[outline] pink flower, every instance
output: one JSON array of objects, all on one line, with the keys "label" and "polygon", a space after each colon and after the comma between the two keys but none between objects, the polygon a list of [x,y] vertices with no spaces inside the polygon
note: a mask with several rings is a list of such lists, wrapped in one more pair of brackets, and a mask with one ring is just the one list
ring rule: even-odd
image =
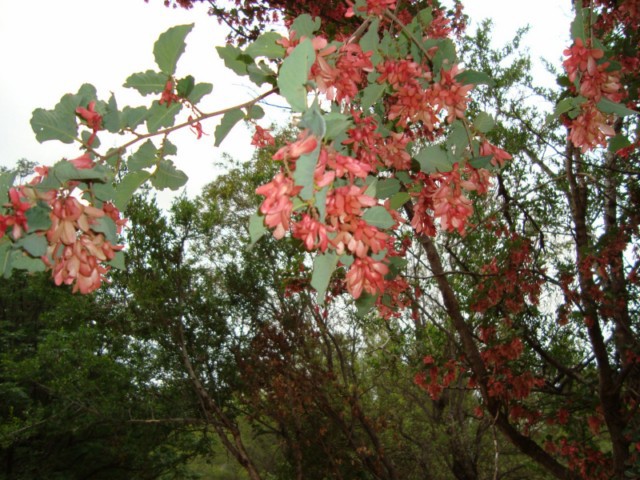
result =
[{"label": "pink flower", "polygon": [[314,151],[318,145],[318,141],[315,136],[304,131],[299,138],[294,142],[280,148],[272,158],[275,160],[296,160],[302,155],[310,153]]},{"label": "pink flower", "polygon": [[259,148],[264,148],[268,146],[275,146],[275,140],[268,129],[265,129],[256,124],[255,128],[255,132],[252,138],[251,145],[255,146]]},{"label": "pink flower", "polygon": [[5,232],[8,227],[12,227],[12,236],[14,240],[18,240],[24,231],[28,230],[26,215],[26,211],[32,207],[32,203],[26,201],[20,191],[12,186],[9,191],[9,196],[11,203],[8,207],[12,208],[14,212],[12,215],[0,215],[0,237],[4,236]]},{"label": "pink flower", "polygon": [[325,252],[328,246],[329,242],[327,235],[327,226],[312,218],[308,214],[304,214],[299,222],[294,223],[292,236],[301,240],[309,252],[318,248],[321,252]]},{"label": "pink flower", "polygon": [[362,209],[373,206],[377,204],[377,199],[364,194],[366,186],[360,187],[352,185],[336,188],[329,193],[327,200],[327,215],[335,217],[335,220],[346,223],[350,217],[358,217],[362,215]]},{"label": "pink flower", "polygon": [[610,116],[606,116],[596,108],[594,104],[590,102],[586,102],[581,107],[582,113],[571,121],[569,137],[570,141],[584,153],[598,146],[606,146],[607,141],[606,136],[615,136],[615,131],[609,123],[611,120]]},{"label": "pink flower", "polygon": [[293,180],[287,177],[281,172],[276,175],[272,181],[257,188],[256,193],[266,197],[260,207],[260,212],[265,215],[265,224],[271,228],[275,228],[273,234],[276,239],[282,239],[289,228],[290,219],[293,207],[292,197],[296,196],[301,191],[302,187],[294,185]]},{"label": "pink flower", "polygon": [[94,164],[93,160],[92,160],[90,155],[88,152],[75,159],[68,161],[73,164],[75,168],[80,169],[89,169],[93,168]]},{"label": "pink flower", "polygon": [[480,151],[479,152],[481,156],[492,156],[491,163],[493,165],[502,168],[507,160],[513,159],[509,153],[502,149],[493,145],[486,140],[484,140],[480,147]]},{"label": "pink flower", "polygon": [[88,127],[93,131],[87,143],[89,147],[93,142],[95,138],[97,133],[102,127],[102,118],[100,114],[95,111],[95,100],[88,103],[88,108],[80,107],[76,108],[76,113],[86,122]]},{"label": "pink flower", "polygon": [[381,262],[375,261],[368,256],[363,258],[356,258],[346,275],[346,285],[347,289],[355,299],[358,299],[362,294],[365,291],[373,295],[384,291],[384,277],[389,271],[388,266]]}]

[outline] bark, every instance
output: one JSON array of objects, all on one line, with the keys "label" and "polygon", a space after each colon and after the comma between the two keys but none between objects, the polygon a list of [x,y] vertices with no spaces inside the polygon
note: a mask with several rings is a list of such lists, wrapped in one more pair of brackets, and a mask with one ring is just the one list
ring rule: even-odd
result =
[{"label": "bark", "polygon": [[[431,238],[423,235],[417,235],[418,240],[426,253],[429,264],[435,279],[449,317],[460,338],[464,354],[476,379],[486,406],[496,425],[505,436],[523,453],[528,456],[543,467],[558,479],[574,479],[579,478],[567,468],[558,462],[530,438],[522,434],[510,423],[503,404],[498,400],[488,394],[487,382],[489,374],[486,369],[474,339],[472,330],[465,320],[460,305],[446,274],[438,251]],[[406,204],[405,209],[410,221],[413,216],[412,205]]]},{"label": "bark", "polygon": [[[581,171],[581,160],[579,151],[569,142],[567,142],[566,173],[569,186],[570,203],[575,236],[576,257],[580,300],[584,313],[587,330],[598,367],[598,393],[612,445],[614,475],[618,478],[624,478],[625,464],[629,457],[629,441],[625,439],[624,430],[626,425],[622,413],[622,402],[617,374],[611,365],[600,323],[600,316],[598,306],[591,292],[598,288],[594,281],[588,261],[587,254],[594,253],[587,222],[588,201],[586,180]],[[615,194],[610,185],[609,192],[612,196],[605,200],[605,222],[609,222],[612,229],[615,221]]]},{"label": "bark", "polygon": [[219,406],[211,397],[202,384],[190,360],[184,336],[184,331],[181,325],[178,325],[177,330],[178,334],[177,336],[183,363],[200,402],[202,410],[209,424],[212,425],[221,441],[229,453],[233,455],[238,462],[245,470],[251,480],[263,480],[255,465],[251,459],[243,443],[240,432],[236,424],[232,420],[227,417]]}]

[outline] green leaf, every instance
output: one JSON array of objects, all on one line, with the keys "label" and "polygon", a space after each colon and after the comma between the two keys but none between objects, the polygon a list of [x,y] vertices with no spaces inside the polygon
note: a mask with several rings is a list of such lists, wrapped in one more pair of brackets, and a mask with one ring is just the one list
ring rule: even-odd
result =
[{"label": "green leaf", "polygon": [[124,83],[124,87],[136,89],[141,95],[158,94],[163,92],[169,79],[168,78],[167,74],[162,73],[150,70],[147,71],[133,74],[128,77]]},{"label": "green leaf", "polygon": [[146,120],[149,112],[147,108],[143,106],[137,107],[133,107],[125,106],[120,116],[121,120],[121,128],[125,129],[127,128],[134,129]]},{"label": "green leaf", "polygon": [[11,267],[15,269],[28,271],[31,272],[44,272],[46,269],[45,265],[40,258],[35,258],[30,256],[23,252],[18,250],[13,252],[11,256]]},{"label": "green leaf", "polygon": [[160,35],[154,46],[154,55],[156,63],[162,72],[170,76],[174,75],[176,69],[177,61],[183,53],[185,49],[185,41],[186,37],[193,27],[193,23],[189,25],[181,25],[172,27],[168,30]]},{"label": "green leaf", "polygon": [[156,163],[157,155],[157,149],[151,140],[147,140],[134,154],[129,157],[127,164],[129,171],[137,171],[146,168],[150,168]]},{"label": "green leaf", "polygon": [[126,270],[125,256],[124,252],[120,251],[116,251],[115,254],[114,258],[106,263],[112,267],[117,269],[120,270]]},{"label": "green leaf", "polygon": [[[439,39],[435,40],[435,46],[437,46],[437,51],[432,61],[433,63],[433,70],[436,75],[438,81],[442,69],[449,70],[457,62],[456,55],[456,49],[454,43],[448,38],[446,39]],[[425,48],[428,49],[425,43]]]},{"label": "green leaf", "polygon": [[314,205],[318,211],[319,221],[324,223],[326,216],[326,202],[327,196],[329,189],[328,185],[316,192],[314,200]]},{"label": "green leaf", "polygon": [[195,84],[195,80],[192,75],[188,75],[188,76],[177,81],[176,90],[178,96],[182,98],[187,98],[192,92],[194,88]]},{"label": "green leaf", "polygon": [[480,112],[474,120],[473,125],[476,129],[482,133],[487,133],[492,130],[495,126],[495,122],[492,116],[484,112]]},{"label": "green leaf", "polygon": [[250,81],[256,85],[260,86],[266,83],[274,86],[275,78],[275,73],[269,69],[264,67],[261,61],[261,65],[259,66],[254,63],[249,64],[247,67],[247,72],[249,76]]},{"label": "green leaf", "polygon": [[258,105],[253,104],[250,108],[247,109],[247,113],[246,118],[249,119],[257,120],[262,119],[265,115],[265,113],[263,109]]},{"label": "green leaf", "polygon": [[245,49],[245,53],[254,59],[258,57],[266,57],[270,59],[275,59],[284,57],[285,51],[284,47],[276,42],[282,39],[282,35],[276,32],[266,32],[258,37],[258,38]]},{"label": "green leaf", "polygon": [[427,29],[433,20],[432,8],[428,7],[420,11],[416,17],[423,30]]},{"label": "green leaf", "polygon": [[241,109],[237,108],[225,113],[221,120],[220,124],[216,127],[215,132],[215,142],[214,144],[217,148],[236,124],[245,117],[244,113]]},{"label": "green leaf", "polygon": [[491,160],[493,157],[493,155],[486,155],[488,156],[484,156],[476,157],[474,158],[469,161],[470,165],[474,167],[475,168],[487,168],[490,164]]},{"label": "green leaf", "polygon": [[404,269],[408,263],[407,259],[400,257],[393,256],[389,258],[389,271],[388,278],[394,278],[398,276]]},{"label": "green leaf", "polygon": [[394,210],[397,210],[403,206],[406,202],[410,200],[410,195],[406,192],[399,192],[391,197],[390,202],[390,208]]},{"label": "green leaf", "polygon": [[118,241],[117,234],[117,228],[115,222],[111,218],[107,216],[103,216],[95,220],[91,225],[91,229],[95,232],[104,234],[106,240],[110,242],[115,245]]},{"label": "green leaf", "polygon": [[50,208],[38,204],[25,212],[28,227],[30,232],[41,230],[47,230],[50,228],[51,224],[50,214],[51,210]]},{"label": "green leaf", "polygon": [[161,149],[161,155],[164,157],[172,155],[177,155],[177,146],[165,137],[162,142]]},{"label": "green leaf", "polygon": [[581,110],[580,106],[588,100],[585,97],[579,96],[577,97],[572,97],[566,98],[560,101],[556,106],[553,116],[556,118],[565,113],[571,118],[576,118],[580,114]]},{"label": "green leaf", "polygon": [[124,210],[135,192],[141,187],[143,183],[151,177],[151,174],[146,171],[143,170],[129,173],[116,185],[113,200],[114,205],[121,211]]},{"label": "green leaf", "polygon": [[213,89],[213,85],[209,83],[199,83],[194,86],[192,91],[188,97],[189,102],[195,105],[206,95],[210,94]]},{"label": "green leaf", "polygon": [[340,263],[346,267],[350,267],[354,262],[354,258],[353,255],[348,254],[344,254],[340,256],[339,261]]},{"label": "green leaf", "polygon": [[357,309],[356,315],[360,318],[365,317],[374,307],[376,303],[378,296],[372,295],[365,291],[363,291],[360,297],[355,302]]},{"label": "green leaf", "polygon": [[337,266],[338,259],[338,255],[334,253],[318,254],[314,259],[313,266],[313,272],[311,282],[311,286],[317,291],[318,297],[318,304],[323,305],[326,293],[331,277]]},{"label": "green leaf", "polygon": [[307,90],[306,86],[308,79],[310,69],[315,60],[315,51],[310,40],[307,38],[298,45],[288,57],[284,59],[278,75],[277,84],[281,94],[288,102],[294,112],[304,112],[307,108]]},{"label": "green leaf", "polygon": [[625,135],[619,134],[609,139],[609,143],[608,150],[614,153],[623,148],[625,148],[631,145],[631,143]]},{"label": "green leaf", "polygon": [[87,199],[90,199],[92,194],[97,199],[101,201],[111,201],[114,197],[116,193],[111,183],[95,183],[91,185],[91,190],[87,192]]},{"label": "green leaf", "polygon": [[314,37],[314,33],[320,28],[321,24],[320,17],[313,18],[308,14],[304,14],[297,17],[293,22],[289,30],[296,32],[296,37],[299,38],[305,37],[310,38]]},{"label": "green leaf", "polygon": [[453,122],[452,127],[446,139],[446,143],[448,147],[448,151],[457,158],[461,158],[469,143],[469,134],[463,122],[457,120]]},{"label": "green leaf", "polygon": [[0,206],[7,202],[8,196],[9,191],[13,184],[17,175],[17,170],[8,170],[10,171],[0,172]]},{"label": "green leaf", "polygon": [[487,85],[491,87],[495,86],[495,82],[487,73],[471,70],[466,70],[456,75],[455,79],[459,82],[463,84],[482,85]]},{"label": "green leaf", "polygon": [[632,115],[638,114],[639,113],[626,107],[625,105],[613,102],[606,98],[602,98],[597,104],[597,108],[602,112],[608,114],[614,114],[623,117],[623,116]]},{"label": "green leaf", "polygon": [[32,233],[21,238],[20,241],[16,242],[15,246],[23,249],[29,254],[34,257],[40,257],[46,254],[48,246],[48,241],[44,235],[39,235]]},{"label": "green leaf", "polygon": [[151,184],[157,189],[161,190],[167,188],[173,190],[177,190],[186,184],[188,177],[183,171],[176,169],[172,161],[164,159],[158,162],[158,165],[151,177]]},{"label": "green leaf", "polygon": [[11,247],[11,242],[6,241],[1,243],[0,244],[0,271],[5,279],[10,278],[13,269],[12,264],[12,258],[15,252]]},{"label": "green leaf", "polygon": [[63,160],[56,163],[50,171],[50,176],[55,177],[59,182],[63,183],[72,180],[77,180],[107,182],[113,178],[113,173],[111,169],[103,165],[97,165],[90,169],[78,169],[70,162],[66,160]]},{"label": "green leaf", "polygon": [[46,110],[39,108],[34,111],[30,122],[38,142],[42,143],[49,140],[57,140],[68,144],[73,143],[77,136],[77,123],[76,119],[75,108],[67,108],[59,104],[52,110]]},{"label": "green leaf", "polygon": [[363,194],[371,197],[376,198],[377,189],[378,181],[377,177],[376,177],[372,175],[368,175],[365,179],[365,185],[369,186],[368,187]]},{"label": "green leaf", "polygon": [[50,140],[58,140],[64,143],[73,143],[78,135],[78,128],[76,116],[76,109],[80,106],[87,106],[91,100],[95,100],[96,96],[96,90],[94,86],[89,84],[83,84],[75,95],[69,93],[63,96],[53,110],[45,110],[41,108],[34,110],[31,120],[31,127],[36,135],[36,140],[41,143]]},{"label": "green leaf", "polygon": [[106,111],[102,118],[102,124],[104,128],[108,131],[112,133],[119,133],[121,126],[120,112],[118,111],[117,104],[115,97],[112,93],[108,102],[107,105]]},{"label": "green leaf", "polygon": [[150,133],[156,133],[160,128],[173,126],[175,122],[175,117],[182,108],[182,104],[178,103],[174,103],[168,107],[165,103],[161,105],[158,101],[154,101],[149,111],[149,114],[146,120],[147,128]]},{"label": "green leaf", "polygon": [[370,208],[363,214],[362,218],[369,224],[378,228],[383,229],[387,229],[392,227],[396,222],[386,208],[382,206],[375,206]]},{"label": "green leaf", "polygon": [[376,198],[381,199],[386,199],[394,195],[400,191],[401,184],[399,180],[395,178],[390,178],[386,179],[378,180]]},{"label": "green leaf", "polygon": [[296,169],[293,176],[295,184],[303,187],[299,195],[304,200],[309,200],[312,198],[314,189],[314,174],[320,150],[319,144],[314,151],[308,154],[301,155],[296,163]]},{"label": "green leaf", "polygon": [[584,9],[582,8],[582,4],[581,0],[577,0],[574,5],[576,15],[574,19],[571,24],[571,35],[573,39],[579,38],[585,40],[584,14]]},{"label": "green leaf", "polygon": [[269,231],[264,223],[264,216],[260,215],[256,213],[251,216],[249,220],[250,247],[252,246]]},{"label": "green leaf", "polygon": [[386,84],[372,83],[363,89],[362,96],[362,105],[363,109],[367,110],[378,102],[382,96],[386,88]]},{"label": "green leaf", "polygon": [[418,153],[415,158],[420,165],[421,171],[426,173],[447,172],[452,170],[453,165],[446,151],[438,145],[434,145],[425,148]]},{"label": "green leaf", "polygon": [[253,59],[249,56],[244,54],[241,49],[232,45],[227,45],[223,47],[216,47],[219,56],[224,62],[226,67],[230,69],[239,76],[247,75],[247,66],[253,63]]},{"label": "green leaf", "polygon": [[301,118],[300,125],[301,128],[310,130],[313,135],[318,139],[322,139],[326,132],[326,123],[318,104],[317,99],[316,99],[310,108],[305,111]]},{"label": "green leaf", "polygon": [[339,112],[330,112],[324,115],[326,130],[324,137],[330,140],[335,140],[339,135],[343,134],[352,127],[352,123],[350,117]]},{"label": "green leaf", "polygon": [[374,66],[375,66],[380,62],[381,58],[378,52],[379,44],[379,19],[375,18],[371,23],[366,33],[361,38],[359,43],[361,48],[363,52],[375,52],[371,59]]}]

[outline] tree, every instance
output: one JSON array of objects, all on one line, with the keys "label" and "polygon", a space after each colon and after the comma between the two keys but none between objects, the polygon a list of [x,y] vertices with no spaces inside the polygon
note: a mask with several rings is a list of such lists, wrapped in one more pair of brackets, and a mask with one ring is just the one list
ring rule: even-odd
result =
[{"label": "tree", "polygon": [[[415,380],[435,399],[455,386],[475,391],[482,411],[513,445],[556,478],[634,476],[638,442],[637,213],[638,10],[634,1],[576,3],[571,30],[573,44],[566,49],[559,92],[533,88],[535,94],[555,104],[546,122],[512,87],[519,81],[531,91],[530,80],[518,73],[525,59],[505,67],[499,54],[483,54],[481,35],[463,72],[453,38],[465,29],[461,3],[445,8],[437,1],[359,0],[328,11],[311,2],[244,2],[243,8],[228,10],[211,1],[212,13],[233,26],[241,41],[217,49],[229,68],[267,90],[246,104],[205,114],[196,105],[212,86],[173,76],[191,26],[177,26],[162,34],[153,48],[158,70],[132,74],[125,85],[157,98],[150,107],[118,107],[114,97],[102,102],[91,85],[63,98],[53,110],[35,110],[32,123],[38,139],[79,143],[85,152],[73,161],[63,160],[22,187],[12,187],[12,175],[3,176],[2,187],[12,201],[5,209],[0,254],[6,275],[14,268],[51,269],[56,283],[73,284],[75,290],[85,294],[98,288],[110,266],[123,266],[116,235],[123,224],[119,213],[136,189],[148,180],[155,188],[179,188],[187,178],[167,157],[177,153],[168,136],[178,128],[192,127],[200,138],[205,120],[220,115],[216,144],[242,119],[255,123],[264,114],[257,102],[278,91],[299,117],[299,135],[271,157],[281,166],[272,179],[255,190],[265,198],[248,225],[256,249],[269,230],[277,240],[289,234],[314,256],[310,286],[316,289],[318,308],[329,308],[346,293],[355,299],[361,316],[373,308],[386,320],[398,315],[420,327],[425,369]],[[254,29],[251,18],[279,11],[289,30],[288,36]],[[180,335],[184,303],[177,297],[170,311],[185,365],[193,364]],[[119,148],[101,152],[98,137],[106,132],[131,134]],[[262,147],[274,143],[270,133],[257,125],[253,143]],[[446,339],[433,350],[427,325],[435,326]],[[242,463],[248,461],[238,442],[227,445]],[[222,427],[237,441],[237,428],[219,418]],[[181,109],[191,112],[186,122],[175,121]],[[195,371],[189,373],[195,385],[200,381]],[[493,187],[499,198],[486,197]],[[77,189],[85,204],[71,194]],[[209,401],[201,388],[201,402]]]},{"label": "tree", "polygon": [[185,461],[203,448],[188,424],[161,424],[154,421],[153,416],[163,415],[173,402],[164,397],[168,392],[153,383],[155,374],[130,337],[120,335],[114,323],[114,304],[103,297],[74,296],[68,291],[54,286],[44,274],[29,275],[22,273],[0,283],[0,302],[1,380],[0,439],[1,477],[9,479],[49,478],[125,478],[129,479],[184,478]]}]

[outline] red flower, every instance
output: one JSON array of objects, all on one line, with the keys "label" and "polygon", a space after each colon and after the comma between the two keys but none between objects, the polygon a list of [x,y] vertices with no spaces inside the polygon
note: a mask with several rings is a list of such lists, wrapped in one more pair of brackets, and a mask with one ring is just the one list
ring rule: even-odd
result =
[{"label": "red flower", "polygon": [[102,127],[102,118],[100,114],[95,111],[95,100],[88,103],[88,108],[80,107],[76,108],[76,113],[83,119],[92,131],[92,134],[87,142],[87,145],[90,146],[93,142],[96,136],[97,131],[99,131]]}]

